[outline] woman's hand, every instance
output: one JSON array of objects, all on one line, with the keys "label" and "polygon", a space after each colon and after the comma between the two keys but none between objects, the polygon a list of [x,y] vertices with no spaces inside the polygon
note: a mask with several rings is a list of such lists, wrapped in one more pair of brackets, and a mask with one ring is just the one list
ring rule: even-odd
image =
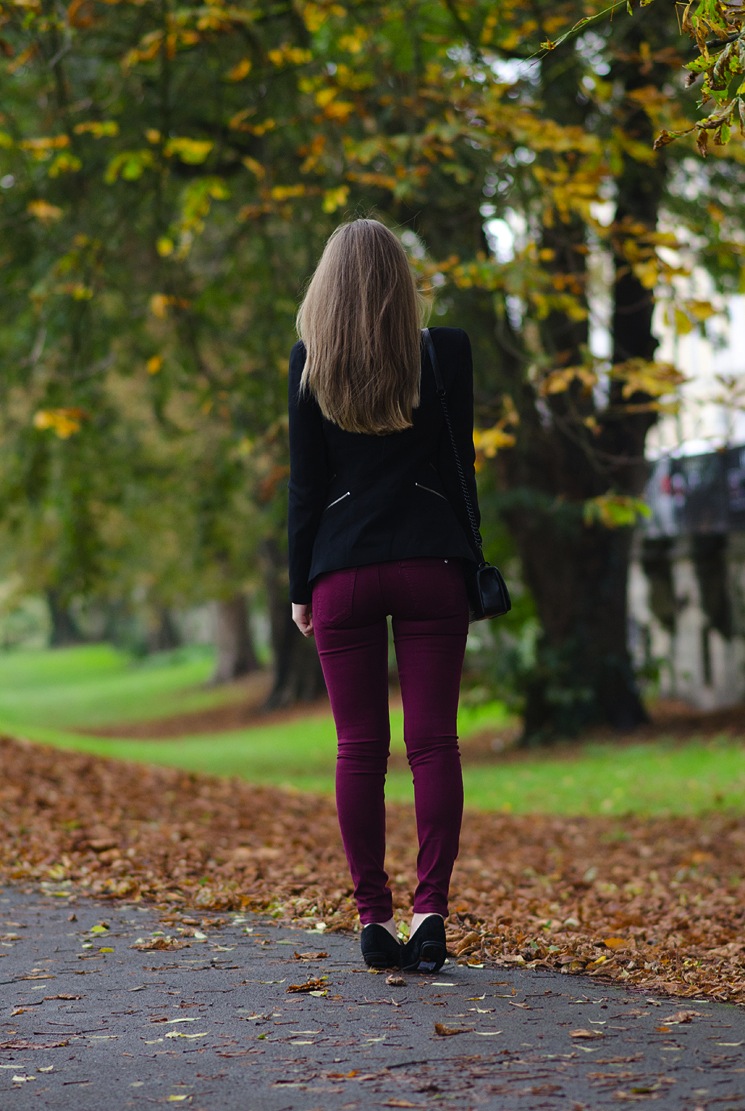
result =
[{"label": "woman's hand", "polygon": [[310,604],[302,604],[292,603],[292,619],[299,629],[303,636],[307,638],[313,636],[313,630],[312,613]]}]

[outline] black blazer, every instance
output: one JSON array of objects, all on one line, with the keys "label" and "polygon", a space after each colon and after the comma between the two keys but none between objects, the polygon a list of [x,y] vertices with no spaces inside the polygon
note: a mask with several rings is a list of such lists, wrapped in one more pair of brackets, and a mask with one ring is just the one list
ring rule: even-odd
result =
[{"label": "black blazer", "polygon": [[[382,436],[346,432],[324,418],[312,396],[299,396],[300,380],[305,361],[305,348],[299,341],[291,350],[289,372],[289,438],[290,442],[289,531],[290,598],[295,603],[310,603],[312,582],[318,575],[337,569],[415,557],[475,559],[467,515],[450,442],[429,359],[423,351],[420,405],[414,410],[412,428]],[[460,329],[432,328],[432,334],[447,395],[449,411],[477,519],[478,507],[474,470],[472,357],[468,335]]]}]

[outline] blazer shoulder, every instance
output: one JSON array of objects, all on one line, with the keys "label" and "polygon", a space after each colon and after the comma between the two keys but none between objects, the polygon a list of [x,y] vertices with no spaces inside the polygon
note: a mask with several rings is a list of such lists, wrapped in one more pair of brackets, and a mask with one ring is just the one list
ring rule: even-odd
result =
[{"label": "blazer shoulder", "polygon": [[467,334],[464,329],[456,327],[442,326],[434,326],[430,328],[433,337],[455,340],[465,337],[467,338]]},{"label": "blazer shoulder", "polygon": [[432,337],[438,357],[446,387],[449,388],[456,379],[462,379],[464,375],[468,377],[472,374],[472,357],[470,340],[466,331],[460,328],[448,327],[437,327],[431,329]]},{"label": "blazer shoulder", "polygon": [[435,327],[430,329],[435,346],[449,356],[457,356],[470,351],[470,339],[464,329],[453,327]]},{"label": "blazer shoulder", "polygon": [[305,364],[306,358],[306,350],[302,341],[298,340],[293,346],[290,352],[288,378],[291,395],[297,397],[300,381]]},{"label": "blazer shoulder", "polygon": [[289,358],[290,370],[294,369],[299,366],[301,370],[304,365],[306,357],[306,351],[305,346],[302,340],[297,340],[291,349]]}]

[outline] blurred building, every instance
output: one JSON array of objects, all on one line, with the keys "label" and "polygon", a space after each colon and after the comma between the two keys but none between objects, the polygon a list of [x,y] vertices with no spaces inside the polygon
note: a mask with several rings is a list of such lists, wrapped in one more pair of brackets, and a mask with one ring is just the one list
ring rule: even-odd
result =
[{"label": "blurred building", "polygon": [[[649,456],[698,454],[745,442],[745,296],[731,296],[722,307],[722,312],[706,321],[705,326],[680,335],[661,321],[657,330],[660,340],[656,359],[672,363],[686,375],[687,381],[681,389],[682,404],[677,414],[663,417],[649,433],[647,448]],[[718,301],[705,285],[701,295],[707,300]]]},{"label": "blurred building", "polygon": [[636,536],[629,586],[633,646],[637,664],[643,671],[658,671],[661,695],[681,698],[703,709],[713,709],[745,701],[745,444],[715,452],[679,458],[662,458],[654,464],[646,496],[652,515]]},{"label": "blurred building", "polygon": [[679,414],[663,418],[650,434],[651,471],[645,498],[652,514],[638,531],[629,584],[632,643],[637,663],[642,670],[658,674],[661,695],[683,699],[700,708],[713,709],[745,701],[745,297],[732,298],[727,317],[708,330],[708,338],[695,331],[683,336],[663,335],[657,358],[673,361],[688,377]]}]

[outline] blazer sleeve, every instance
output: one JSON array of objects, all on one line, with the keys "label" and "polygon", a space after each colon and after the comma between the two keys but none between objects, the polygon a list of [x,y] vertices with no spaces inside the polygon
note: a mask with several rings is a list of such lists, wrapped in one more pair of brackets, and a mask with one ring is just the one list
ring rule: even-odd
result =
[{"label": "blazer sleeve", "polygon": [[290,466],[288,514],[288,549],[290,598],[293,603],[310,603],[312,594],[308,579],[312,556],[313,544],[324,507],[330,476],[321,414],[314,398],[299,395],[300,381],[305,361],[305,349],[301,342],[292,348],[289,367],[289,395],[288,399]]},{"label": "blazer sleeve", "polygon": [[[456,363],[446,398],[456,443],[477,523],[481,524],[475,473],[475,451],[473,439],[474,410],[472,353],[469,337],[465,331],[460,331],[461,341],[456,357]],[[446,426],[441,437],[438,467],[450,501],[457,515],[470,546],[474,548],[474,541],[448,431]]]}]

